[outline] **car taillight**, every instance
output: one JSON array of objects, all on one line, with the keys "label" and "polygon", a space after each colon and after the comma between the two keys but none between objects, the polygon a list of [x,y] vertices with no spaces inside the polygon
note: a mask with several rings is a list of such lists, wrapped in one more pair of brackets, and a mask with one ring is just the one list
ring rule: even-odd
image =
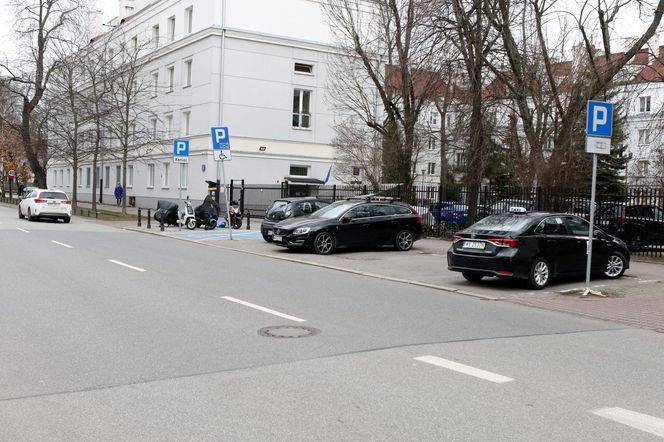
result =
[{"label": "car taillight", "polygon": [[418,213],[417,215],[418,215],[417,223],[420,224],[422,224],[422,215]]},{"label": "car taillight", "polygon": [[46,200],[44,199],[35,199],[35,201],[33,202],[38,203],[46,203]]},{"label": "car taillight", "polygon": [[489,239],[487,241],[499,247],[508,247],[512,248],[514,247],[518,247],[519,243],[517,240],[511,239]]},{"label": "car taillight", "polygon": [[616,220],[617,223],[624,223],[626,220],[627,219],[623,216],[619,217],[617,217]]},{"label": "car taillight", "polygon": [[459,241],[463,238],[461,236],[455,235],[454,235],[452,239],[452,240],[454,243]]},{"label": "car taillight", "polygon": [[67,205],[71,205],[72,204],[71,200],[63,200],[62,203]]}]

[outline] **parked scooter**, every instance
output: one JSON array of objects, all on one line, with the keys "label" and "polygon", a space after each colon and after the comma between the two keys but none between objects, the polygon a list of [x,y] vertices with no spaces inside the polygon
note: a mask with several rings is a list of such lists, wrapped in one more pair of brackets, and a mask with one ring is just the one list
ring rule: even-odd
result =
[{"label": "parked scooter", "polygon": [[182,223],[186,228],[191,230],[203,226],[207,230],[211,230],[216,228],[219,214],[219,210],[218,206],[211,196],[207,195],[202,204],[193,209],[193,207],[188,199],[184,201],[185,207],[184,211],[181,215]]},{"label": "parked scooter", "polygon": [[185,209],[180,215],[181,222],[186,228],[190,230],[194,230],[198,225],[197,219],[196,218],[194,209],[192,205],[188,199],[184,201]]},{"label": "parked scooter", "polygon": [[234,229],[240,229],[242,225],[242,214],[238,202],[234,200],[230,200],[230,206],[228,212],[229,218],[230,216],[230,221],[229,225]]}]

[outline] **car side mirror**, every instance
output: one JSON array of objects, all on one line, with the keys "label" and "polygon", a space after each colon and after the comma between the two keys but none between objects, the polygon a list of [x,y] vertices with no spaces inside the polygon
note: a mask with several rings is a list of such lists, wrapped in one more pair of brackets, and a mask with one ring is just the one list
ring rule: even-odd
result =
[{"label": "car side mirror", "polygon": [[349,223],[351,220],[351,218],[347,217],[342,217],[341,220],[342,223],[345,224]]}]

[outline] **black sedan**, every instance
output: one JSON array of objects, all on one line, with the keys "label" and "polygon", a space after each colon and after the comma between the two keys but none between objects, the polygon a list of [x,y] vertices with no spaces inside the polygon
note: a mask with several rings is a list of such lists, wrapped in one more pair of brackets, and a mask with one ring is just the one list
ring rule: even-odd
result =
[{"label": "black sedan", "polygon": [[265,241],[272,242],[273,231],[276,224],[288,218],[296,218],[310,215],[316,211],[330,204],[328,201],[322,200],[315,197],[299,197],[297,198],[284,198],[273,201],[266,211],[265,217],[261,225],[261,232]]},{"label": "black sedan", "polygon": [[360,247],[384,245],[392,245],[398,250],[410,250],[414,242],[420,238],[422,231],[422,217],[412,208],[406,204],[388,199],[367,198],[351,199],[336,202],[317,211],[309,217],[284,221],[277,224],[274,228],[272,239],[276,245],[292,248],[308,248],[319,254],[328,254],[337,248],[348,247]]},{"label": "black sedan", "polygon": [[[453,239],[453,243],[447,253],[448,269],[462,273],[465,279],[475,283],[486,276],[526,279],[531,289],[545,288],[551,278],[560,275],[584,275],[586,270],[586,254],[589,223],[581,217],[565,214],[543,213],[505,213],[487,217],[459,233]],[[593,235],[592,273],[614,279],[620,277],[629,266],[630,255],[627,246],[623,241],[596,228]]]}]

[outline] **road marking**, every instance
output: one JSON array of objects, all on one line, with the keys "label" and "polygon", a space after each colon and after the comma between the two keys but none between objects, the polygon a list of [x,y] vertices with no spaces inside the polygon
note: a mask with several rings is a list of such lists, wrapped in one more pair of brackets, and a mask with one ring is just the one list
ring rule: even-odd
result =
[{"label": "road marking", "polygon": [[429,355],[425,356],[413,358],[416,360],[441,367],[486,380],[497,383],[504,383],[514,381],[514,379],[504,376],[483,370],[438,357]]},{"label": "road marking", "polygon": [[279,312],[271,309],[260,306],[244,301],[228,296],[221,297],[226,300],[240,304],[258,310],[277,316],[294,321],[299,322],[306,322],[306,320]]},{"label": "road marking", "polygon": [[29,233],[29,231],[21,228],[20,227],[16,227],[16,229],[20,231],[25,233]]},{"label": "road marking", "polygon": [[146,270],[141,268],[130,265],[116,260],[110,259],[108,261],[115,264],[131,269],[141,272],[146,272]]},{"label": "road marking", "polygon": [[53,240],[51,240],[52,243],[68,248],[73,248],[73,246],[69,245]]},{"label": "road marking", "polygon": [[631,427],[660,437],[664,437],[664,419],[658,418],[618,407],[607,407],[592,411],[593,414]]}]

